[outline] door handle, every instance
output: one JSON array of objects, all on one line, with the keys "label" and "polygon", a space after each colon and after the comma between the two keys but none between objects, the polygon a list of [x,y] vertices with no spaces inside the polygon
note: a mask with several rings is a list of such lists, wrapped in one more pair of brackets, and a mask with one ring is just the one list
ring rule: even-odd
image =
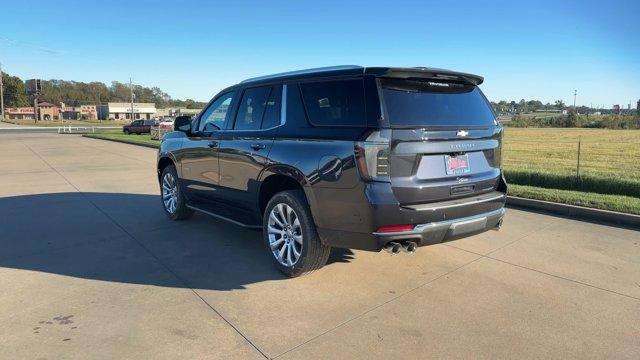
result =
[{"label": "door handle", "polygon": [[264,144],[256,143],[255,144],[251,144],[251,148],[256,151],[258,151],[265,148],[266,146]]},{"label": "door handle", "polygon": [[218,147],[218,142],[216,141],[211,141],[208,143],[208,147],[210,148],[214,148]]}]

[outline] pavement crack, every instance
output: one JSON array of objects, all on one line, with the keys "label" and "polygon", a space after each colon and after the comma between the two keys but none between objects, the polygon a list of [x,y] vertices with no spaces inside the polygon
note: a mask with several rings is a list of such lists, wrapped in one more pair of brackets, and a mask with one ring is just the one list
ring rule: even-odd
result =
[{"label": "pavement crack", "polygon": [[483,254],[473,251],[465,249],[449,244],[442,244],[444,245],[473,254],[481,256],[479,259],[483,258],[496,261],[541,274],[571,282],[607,292],[632,299],[640,301],[640,298],[613,290],[608,289],[573,279],[532,268],[522,265],[517,264],[490,256],[492,254],[498,251],[539,231],[547,229],[556,223],[555,221],[538,230],[530,232],[509,243],[504,245],[485,254]]},{"label": "pavement crack", "polygon": [[630,295],[622,293],[612,290],[604,288],[591,284],[580,281],[562,276],[550,273],[532,268],[496,258],[488,256],[482,256],[485,258],[489,259],[520,268],[535,272],[541,274],[575,283],[614,294],[628,298],[640,301],[640,298]]},{"label": "pavement crack", "polygon": [[416,286],[373,307],[326,330],[285,351],[273,357],[273,359],[280,357],[315,340],[327,334],[368,314],[411,293],[455,272],[483,258],[480,255],[478,258],[474,259],[438,276],[426,282]]}]

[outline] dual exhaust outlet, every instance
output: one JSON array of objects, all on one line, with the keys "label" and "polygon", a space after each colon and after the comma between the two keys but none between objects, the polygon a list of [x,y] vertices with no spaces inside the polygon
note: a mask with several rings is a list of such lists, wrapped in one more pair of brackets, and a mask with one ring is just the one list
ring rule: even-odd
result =
[{"label": "dual exhaust outlet", "polygon": [[416,242],[408,241],[397,242],[395,241],[391,241],[384,246],[383,249],[388,252],[392,254],[397,254],[401,252],[401,251],[409,253],[414,253],[417,246]]}]

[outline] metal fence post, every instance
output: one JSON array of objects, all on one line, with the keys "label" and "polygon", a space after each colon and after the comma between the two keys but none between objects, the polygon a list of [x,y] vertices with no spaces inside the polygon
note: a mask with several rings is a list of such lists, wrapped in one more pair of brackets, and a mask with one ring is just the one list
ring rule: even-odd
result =
[{"label": "metal fence post", "polygon": [[580,164],[581,146],[581,136],[579,136],[577,154],[577,163],[576,176],[576,180],[577,184],[579,184],[580,178]]}]

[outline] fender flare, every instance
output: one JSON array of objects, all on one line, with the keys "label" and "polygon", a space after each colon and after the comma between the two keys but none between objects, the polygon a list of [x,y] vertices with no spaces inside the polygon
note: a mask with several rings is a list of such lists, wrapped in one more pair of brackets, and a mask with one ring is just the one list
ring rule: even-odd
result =
[{"label": "fender flare", "polygon": [[293,166],[282,164],[274,164],[264,168],[259,175],[258,178],[260,184],[256,196],[259,196],[262,184],[263,184],[264,180],[273,175],[279,175],[288,177],[294,180],[302,187],[312,215],[317,226],[318,213],[316,197],[310,182],[305,174],[301,171]]},{"label": "fender flare", "polygon": [[182,177],[181,168],[178,164],[180,164],[179,163],[172,152],[165,152],[163,153],[159,153],[158,159],[156,163],[156,167],[158,179],[160,179],[160,163],[165,159],[169,159],[174,165],[175,166],[178,177]]}]

